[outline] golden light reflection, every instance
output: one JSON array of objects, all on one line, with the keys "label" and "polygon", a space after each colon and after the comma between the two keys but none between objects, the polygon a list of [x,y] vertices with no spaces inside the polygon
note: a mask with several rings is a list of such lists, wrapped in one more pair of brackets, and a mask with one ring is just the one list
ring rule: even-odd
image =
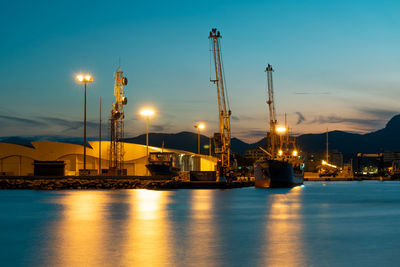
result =
[{"label": "golden light reflection", "polygon": [[80,266],[84,262],[86,266],[100,266],[106,259],[106,254],[98,251],[106,251],[104,237],[107,225],[104,223],[107,210],[106,207],[109,202],[108,198],[98,191],[77,191],[75,192],[69,192],[65,197],[61,198],[60,204],[63,209],[61,220],[56,224],[52,238],[51,248],[54,248],[54,254],[50,253],[49,262],[49,266]]},{"label": "golden light reflection", "polygon": [[195,218],[209,219],[212,215],[211,213],[213,196],[212,195],[212,190],[194,190],[192,194],[193,199],[191,203],[192,203],[192,216]]},{"label": "golden light reflection", "polygon": [[267,217],[266,226],[264,250],[266,252],[263,265],[274,266],[305,266],[305,260],[303,256],[304,252],[302,236],[303,227],[302,222],[300,198],[302,193],[302,186],[292,188],[287,194],[271,194],[269,200],[271,203]]},{"label": "golden light reflection", "polygon": [[156,219],[161,215],[160,206],[160,201],[162,196],[161,191],[157,191],[141,189],[137,189],[139,190],[136,190],[137,206],[137,217],[138,219],[142,219],[149,220]]},{"label": "golden light reflection", "polygon": [[218,251],[217,246],[219,238],[215,220],[214,208],[215,196],[214,194],[219,192],[213,190],[193,190],[191,193],[192,199],[190,200],[191,206],[190,219],[189,226],[188,250],[187,263],[182,265],[193,265],[193,262],[201,262],[205,266],[216,266],[220,264],[217,258],[217,254],[221,251]]},{"label": "golden light reflection", "polygon": [[129,204],[130,208],[129,217],[124,228],[124,234],[125,239],[123,243],[121,257],[121,266],[166,266],[173,261],[172,257],[170,240],[171,226],[168,217],[168,211],[167,207],[172,191],[156,191],[144,190],[131,190],[129,193]]}]

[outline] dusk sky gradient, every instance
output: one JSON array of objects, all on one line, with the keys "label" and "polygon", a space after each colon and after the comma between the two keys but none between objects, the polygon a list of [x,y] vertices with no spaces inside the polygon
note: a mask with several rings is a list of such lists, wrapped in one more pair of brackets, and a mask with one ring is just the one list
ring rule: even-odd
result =
[{"label": "dusk sky gradient", "polygon": [[81,71],[91,73],[95,80],[88,87],[88,136],[96,136],[99,108],[99,96],[103,98],[104,137],[113,98],[113,75],[120,59],[122,68],[129,81],[126,91],[127,96],[125,136],[130,137],[145,133],[145,120],[138,115],[141,108],[150,106],[156,108],[156,115],[150,120],[150,132],[173,133],[183,131],[195,131],[193,125],[200,120],[206,123],[205,134],[210,135],[217,130],[217,97],[215,85],[210,82],[210,58],[208,33],[214,27],[221,31],[223,58],[232,116],[232,136],[249,141],[259,140],[265,134],[268,124],[266,81],[265,67],[269,63],[273,66],[276,106],[281,123],[286,111],[291,128],[296,133],[319,133],[329,129],[364,133],[382,128],[392,116],[399,113],[400,75],[400,2],[395,1],[128,1],[15,1],[1,0],[0,5],[0,136],[60,135],[77,137],[82,135],[83,105],[83,86],[75,81],[74,76]]}]

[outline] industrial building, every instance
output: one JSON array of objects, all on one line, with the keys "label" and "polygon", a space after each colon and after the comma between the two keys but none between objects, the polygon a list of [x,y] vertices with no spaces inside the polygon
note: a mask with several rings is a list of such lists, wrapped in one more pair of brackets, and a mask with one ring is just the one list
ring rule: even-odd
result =
[{"label": "industrial building", "polygon": [[[35,141],[29,146],[5,143],[0,143],[0,175],[17,176],[29,176],[34,175],[34,165],[43,162],[64,162],[64,175],[69,176],[79,176],[79,170],[83,169],[83,145],[79,145],[67,143],[44,141]],[[197,154],[185,151],[170,149],[166,149],[149,146],[149,153],[154,152],[168,152],[176,154],[176,166],[182,171],[216,171],[217,158],[209,156]],[[148,158],[145,145],[129,143],[123,143],[124,151],[122,166],[128,176],[143,176],[150,175],[146,167],[148,162]],[[101,169],[107,169],[110,165],[110,141],[102,141],[100,146],[100,141],[90,141],[86,151],[86,168],[93,174],[99,174],[99,156],[101,155]],[[101,153],[98,148],[101,147]]]},{"label": "industrial building", "polygon": [[[326,156],[326,152],[321,151],[323,152],[302,152],[305,162],[305,171],[310,172],[317,172],[318,168],[322,163],[323,160],[327,161]],[[343,154],[340,152],[331,151],[333,152],[329,152],[329,158],[328,162],[340,168],[343,168]]]}]

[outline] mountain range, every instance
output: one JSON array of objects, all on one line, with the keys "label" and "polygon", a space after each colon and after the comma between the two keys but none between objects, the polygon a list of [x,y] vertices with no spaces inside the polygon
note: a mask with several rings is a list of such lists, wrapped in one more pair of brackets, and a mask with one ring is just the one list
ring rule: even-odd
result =
[{"label": "mountain range", "polygon": [[[365,134],[359,134],[340,131],[332,131],[328,133],[329,139],[329,149],[333,151],[338,151],[344,153],[354,153],[358,152],[369,153],[374,153],[386,150],[400,150],[400,114],[390,119],[384,128],[376,131]],[[190,132],[182,132],[174,134],[156,133],[149,133],[149,145],[168,148],[196,152],[198,148],[197,142],[198,134]],[[82,144],[82,137],[42,136],[24,137],[14,136],[0,137],[0,142],[10,143],[28,146],[31,146],[31,141],[52,141]],[[305,134],[298,136],[297,141],[301,150],[311,152],[325,151],[326,147],[326,132],[319,134]],[[258,146],[265,147],[266,143],[265,137],[256,143],[248,143],[236,138],[231,138],[231,151],[243,155],[247,149],[257,148]],[[142,144],[146,144],[146,135],[144,134],[131,138],[125,138],[126,142]],[[210,141],[208,137],[201,135],[202,153],[208,153],[208,145]],[[90,141],[98,139],[93,137],[87,139]]]}]

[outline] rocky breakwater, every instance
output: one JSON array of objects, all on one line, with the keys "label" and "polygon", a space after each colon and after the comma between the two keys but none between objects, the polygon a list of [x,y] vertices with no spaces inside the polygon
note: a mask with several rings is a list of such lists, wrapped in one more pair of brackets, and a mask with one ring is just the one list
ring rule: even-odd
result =
[{"label": "rocky breakwater", "polygon": [[151,189],[155,190],[172,189],[191,189],[195,188],[220,189],[236,188],[238,187],[253,186],[252,182],[207,183],[200,183],[175,180],[164,180],[125,178],[102,178],[104,177],[94,178],[79,177],[69,178],[65,177],[59,178],[49,178],[27,177],[23,178],[17,177],[2,177],[0,180],[0,189],[23,189],[46,190],[84,189]]}]

